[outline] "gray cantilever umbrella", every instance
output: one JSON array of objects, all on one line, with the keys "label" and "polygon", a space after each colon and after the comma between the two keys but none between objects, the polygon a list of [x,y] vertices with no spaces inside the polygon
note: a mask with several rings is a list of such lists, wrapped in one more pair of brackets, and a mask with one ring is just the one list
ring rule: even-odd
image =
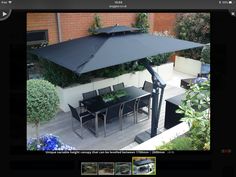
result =
[{"label": "gray cantilever umbrella", "polygon": [[100,29],[96,35],[92,35],[59,43],[35,50],[33,53],[41,57],[51,61],[72,71],[78,74],[80,74],[99,69],[132,61],[151,56],[164,53],[177,51],[185,49],[193,48],[202,46],[202,44],[166,37],[157,36],[145,33],[140,33],[137,28],[131,28],[124,26],[116,26]]},{"label": "gray cantilever umbrella", "polygon": [[[45,59],[49,60],[74,72],[80,74],[95,70],[129,62],[160,54],[204,46],[198,43],[167,37],[157,36],[145,33],[141,33],[139,29],[122,26],[114,26],[97,30],[96,34],[52,45],[32,51],[35,54]],[[152,94],[153,98],[152,107],[152,118],[151,137],[155,136],[157,131],[157,127],[161,105],[165,84],[159,76],[152,69],[147,63],[144,64],[152,76],[153,84],[153,90]],[[160,100],[158,102],[159,96],[159,87],[161,90]]]}]

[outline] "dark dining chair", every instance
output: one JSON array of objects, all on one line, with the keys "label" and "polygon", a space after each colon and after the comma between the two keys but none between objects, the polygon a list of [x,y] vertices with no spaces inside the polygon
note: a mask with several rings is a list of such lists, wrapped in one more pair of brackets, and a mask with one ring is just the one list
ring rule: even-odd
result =
[{"label": "dark dining chair", "polygon": [[145,81],[143,85],[142,89],[150,93],[152,93],[153,88],[153,84],[151,82]]},{"label": "dark dining chair", "polygon": [[[68,105],[71,111],[72,117],[72,128],[73,132],[81,138],[83,139],[83,133],[84,125],[90,121],[91,120],[96,118],[91,114],[88,112],[87,111],[82,113],[77,113],[79,112],[75,109],[77,108],[75,108],[69,104]],[[76,130],[77,130],[74,125],[74,122],[75,120],[79,122],[80,126],[80,133],[77,132]]]},{"label": "dark dining chair", "polygon": [[113,90],[116,91],[126,88],[124,87],[124,83],[123,82],[115,85],[113,85]]},{"label": "dark dining chair", "polygon": [[[97,96],[97,91],[95,90],[92,91],[84,93],[82,93],[83,99],[84,100],[92,98]],[[79,101],[79,105],[81,112],[84,112],[86,109],[82,103],[83,102]]]},{"label": "dark dining chair", "polygon": [[[151,100],[151,95],[146,95],[148,96],[144,96],[138,99],[137,102],[136,120],[136,123],[146,120],[150,118]],[[142,117],[139,116],[138,118],[138,113],[143,113],[147,115],[148,116]],[[148,111],[143,110],[143,108],[144,108],[147,107]],[[145,118],[146,117],[148,118]]]},{"label": "dark dining chair", "polygon": [[110,85],[109,87],[101,88],[103,89],[98,89],[98,91],[99,95],[103,95],[111,92],[112,91]]},{"label": "dark dining chair", "polygon": [[[119,125],[119,130],[121,130],[121,119],[120,115],[121,111],[122,107],[121,109],[122,104],[117,104],[109,107],[108,107],[103,115],[103,117],[102,117],[104,121],[104,136],[107,136],[107,124],[110,123],[111,123],[110,125],[112,126],[116,124],[117,123],[113,123],[118,120],[119,122],[120,123],[116,125]],[[114,133],[114,131],[111,133],[110,134]]]},{"label": "dark dining chair", "polygon": [[97,95],[97,91],[95,90],[88,92],[82,94],[84,100],[98,96]]},{"label": "dark dining chair", "polygon": [[[121,129],[123,129],[123,121],[126,121],[127,120],[129,115],[131,115],[133,119],[133,123],[135,124],[136,120],[136,100],[137,99],[133,100],[123,103],[123,104],[121,112],[121,119],[122,117],[121,125]],[[129,126],[127,123],[126,125],[128,125],[127,127],[128,127],[133,124],[131,122]]]}]

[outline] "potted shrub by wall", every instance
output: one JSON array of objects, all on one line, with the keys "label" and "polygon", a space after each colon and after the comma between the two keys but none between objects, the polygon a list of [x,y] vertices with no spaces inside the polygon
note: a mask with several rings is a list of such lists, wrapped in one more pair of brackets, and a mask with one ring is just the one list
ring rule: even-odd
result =
[{"label": "potted shrub by wall", "polygon": [[201,54],[201,63],[202,61],[201,70],[201,74],[205,74],[210,73],[210,44],[207,44],[207,45],[203,47]]},{"label": "potted shrub by wall", "polygon": [[58,110],[59,102],[59,98],[56,91],[54,84],[53,86],[49,81],[37,79],[27,80],[27,122],[30,123],[34,124],[36,132],[36,138],[33,138],[27,141],[27,150],[57,150],[74,149],[70,147],[63,144],[59,139],[60,138],[53,135],[47,135],[39,136],[39,130],[40,122],[48,121],[52,119],[56,114]]}]

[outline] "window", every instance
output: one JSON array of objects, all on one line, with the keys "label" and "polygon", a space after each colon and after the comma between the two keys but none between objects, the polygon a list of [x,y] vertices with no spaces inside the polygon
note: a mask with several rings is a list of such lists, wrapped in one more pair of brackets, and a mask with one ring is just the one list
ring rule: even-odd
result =
[{"label": "window", "polygon": [[29,46],[34,45],[40,45],[44,43],[48,43],[48,30],[37,30],[33,31],[28,31],[27,34],[27,44],[28,46],[31,45]]}]

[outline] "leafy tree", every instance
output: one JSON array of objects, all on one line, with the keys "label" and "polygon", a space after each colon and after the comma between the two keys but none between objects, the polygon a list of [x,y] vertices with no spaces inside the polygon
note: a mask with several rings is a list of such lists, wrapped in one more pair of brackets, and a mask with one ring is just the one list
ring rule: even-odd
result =
[{"label": "leafy tree", "polygon": [[33,79],[27,81],[27,122],[32,123],[34,124],[36,128],[37,144],[39,144],[39,128],[40,122],[44,121],[48,121],[54,117],[58,109],[59,103],[59,98],[56,91],[55,86],[53,85],[49,82],[45,80]]}]

